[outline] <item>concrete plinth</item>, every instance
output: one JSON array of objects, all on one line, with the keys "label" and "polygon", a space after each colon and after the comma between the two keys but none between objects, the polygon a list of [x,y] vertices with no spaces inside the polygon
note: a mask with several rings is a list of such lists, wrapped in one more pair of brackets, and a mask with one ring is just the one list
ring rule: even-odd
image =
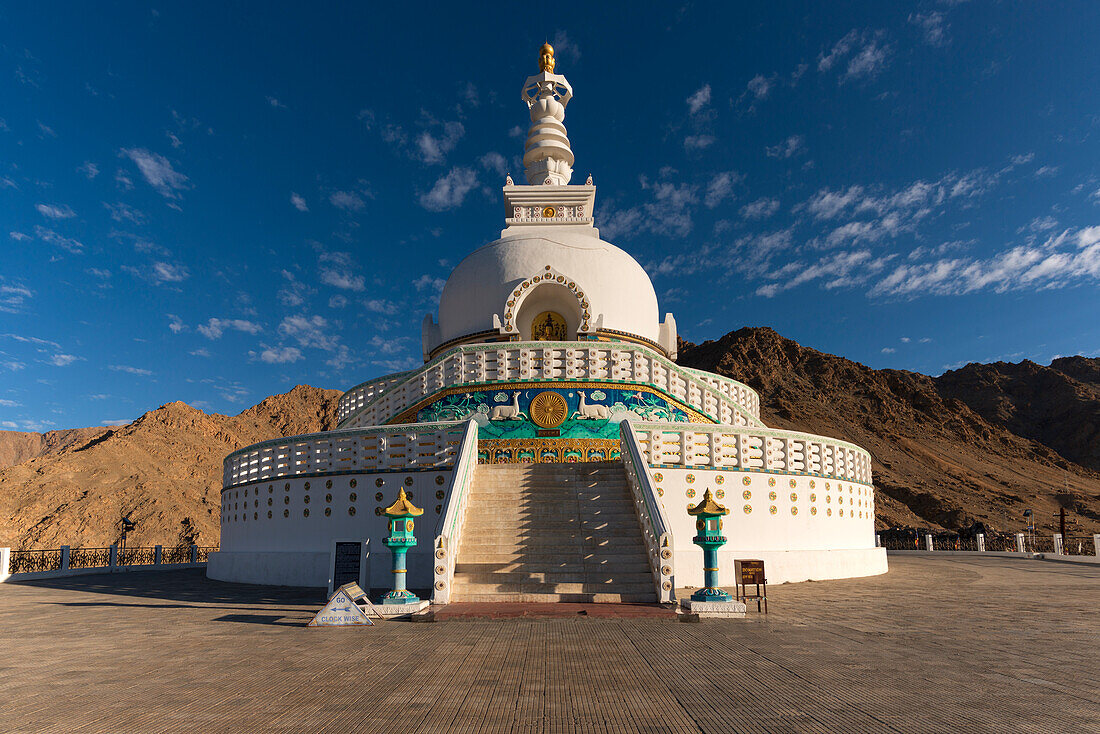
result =
[{"label": "concrete plinth", "polygon": [[746,604],[742,602],[732,601],[719,602],[713,601],[694,601],[690,599],[681,599],[680,603],[682,608],[686,611],[696,614],[701,618],[742,618],[746,616]]},{"label": "concrete plinth", "polygon": [[408,616],[422,611],[430,606],[430,601],[426,600],[422,600],[418,602],[409,604],[374,604],[374,608],[378,610],[382,615],[388,618],[392,618]]}]

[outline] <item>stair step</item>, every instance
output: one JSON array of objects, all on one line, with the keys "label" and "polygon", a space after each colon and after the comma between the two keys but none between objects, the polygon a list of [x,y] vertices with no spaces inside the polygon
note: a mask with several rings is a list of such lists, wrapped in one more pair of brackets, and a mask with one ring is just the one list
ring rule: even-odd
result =
[{"label": "stair step", "polygon": [[640,593],[655,593],[652,577],[644,582],[616,583],[612,582],[564,582],[558,583],[550,582],[544,583],[528,580],[502,581],[470,581],[456,576],[453,587],[456,592],[475,593],[499,592],[522,593]]},{"label": "stair step", "polygon": [[653,577],[648,571],[615,573],[597,570],[591,572],[584,569],[569,569],[557,571],[492,571],[455,573],[454,584],[467,587],[477,584],[493,585],[508,584],[549,584],[553,585],[570,584],[613,584],[618,588],[632,585],[644,588],[653,586]]},{"label": "stair step", "polygon": [[519,603],[557,603],[561,602],[580,603],[653,603],[657,601],[655,593],[540,593],[522,592],[462,593],[456,592],[453,601],[461,602],[500,603],[504,602]]}]

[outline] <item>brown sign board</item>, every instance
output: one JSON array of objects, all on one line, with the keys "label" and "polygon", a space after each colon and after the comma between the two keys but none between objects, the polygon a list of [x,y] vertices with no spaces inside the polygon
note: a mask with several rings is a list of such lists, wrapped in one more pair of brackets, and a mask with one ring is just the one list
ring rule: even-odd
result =
[{"label": "brown sign board", "polygon": [[735,560],[735,575],[741,584],[763,584],[766,582],[763,561],[754,559],[745,559],[741,560]]}]

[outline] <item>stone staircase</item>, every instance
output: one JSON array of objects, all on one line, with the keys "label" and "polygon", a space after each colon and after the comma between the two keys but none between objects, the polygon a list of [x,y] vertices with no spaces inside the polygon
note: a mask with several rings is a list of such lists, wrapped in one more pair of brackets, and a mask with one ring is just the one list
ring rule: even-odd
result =
[{"label": "stone staircase", "polygon": [[564,464],[508,464],[478,465],[471,490],[453,584],[453,601],[576,602],[656,602],[656,594],[646,550],[622,463],[618,462]]}]

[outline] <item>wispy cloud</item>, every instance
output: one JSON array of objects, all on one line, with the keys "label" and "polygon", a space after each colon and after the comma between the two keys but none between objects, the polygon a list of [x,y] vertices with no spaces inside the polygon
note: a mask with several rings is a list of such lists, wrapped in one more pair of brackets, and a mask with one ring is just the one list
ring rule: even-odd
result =
[{"label": "wispy cloud", "polygon": [[74,217],[75,213],[69,206],[62,205],[39,203],[35,207],[38,212],[44,216],[51,219],[65,219]]},{"label": "wispy cloud", "polygon": [[62,353],[59,353],[54,355],[48,360],[50,364],[60,367],[67,366],[77,361],[83,360],[85,358],[74,355]]},{"label": "wispy cloud", "polygon": [[34,230],[35,236],[42,241],[60,248],[74,254],[81,254],[84,250],[84,245],[80,241],[62,236],[55,231],[41,226],[35,226]]},{"label": "wispy cloud", "polygon": [[442,211],[460,206],[469,192],[475,188],[478,182],[476,172],[470,169],[458,167],[451,169],[448,173],[437,180],[430,191],[421,195],[419,200],[422,207],[430,211]]},{"label": "wispy cloud", "polygon": [[330,203],[334,206],[347,212],[357,212],[362,210],[366,204],[356,192],[339,190],[332,193],[329,198]]},{"label": "wispy cloud", "polygon": [[137,167],[148,184],[164,197],[170,199],[178,199],[180,191],[190,188],[187,176],[175,170],[169,160],[163,156],[141,148],[124,148],[119,151],[122,156],[130,159]]},{"label": "wispy cloud", "polygon": [[706,206],[713,209],[726,200],[734,198],[734,186],[742,180],[743,176],[735,171],[717,173],[708,184],[704,200]]},{"label": "wispy cloud", "polygon": [[805,152],[805,140],[803,136],[799,135],[792,135],[782,142],[776,145],[766,147],[765,151],[768,157],[786,159],[799,155]]},{"label": "wispy cloud", "polygon": [[322,283],[341,289],[362,292],[365,288],[365,277],[355,272],[355,266],[349,253],[345,252],[322,252],[319,257],[320,265],[320,279]]},{"label": "wispy cloud", "polygon": [[115,364],[107,366],[110,370],[138,376],[150,376],[154,373],[147,369],[139,368],[127,365],[113,365]]},{"label": "wispy cloud", "polygon": [[691,114],[697,114],[711,102],[711,85],[705,84],[693,93],[686,99],[686,103]]},{"label": "wispy cloud", "polygon": [[292,192],[289,200],[294,208],[301,212],[308,212],[309,210],[307,203],[303,197],[296,193]]},{"label": "wispy cloud", "polygon": [[866,31],[852,30],[837,42],[828,53],[823,53],[818,60],[818,71],[827,72],[847,60],[847,65],[840,79],[841,82],[852,79],[873,78],[886,68],[893,48],[885,41],[885,33],[881,31]]},{"label": "wispy cloud", "polygon": [[253,335],[262,332],[262,326],[252,321],[241,319],[230,319],[210,318],[207,323],[197,326],[196,330],[208,339],[217,340],[228,330],[234,330]]},{"label": "wispy cloud", "polygon": [[925,42],[933,46],[943,46],[949,43],[947,32],[949,26],[946,22],[944,13],[937,11],[933,11],[926,13],[911,13],[908,17],[908,22],[920,29]]},{"label": "wispy cloud", "polygon": [[742,217],[753,220],[769,218],[777,212],[781,203],[776,199],[764,197],[756,200],[742,207],[741,212]]},{"label": "wispy cloud", "polygon": [[270,364],[284,364],[296,362],[304,358],[301,350],[295,347],[267,347],[258,352],[252,351],[248,352],[251,359]]},{"label": "wispy cloud", "polygon": [[440,124],[439,129],[423,130],[416,139],[416,145],[422,160],[430,164],[438,164],[444,162],[448,153],[453,149],[464,135],[465,129],[461,122],[453,121]]},{"label": "wispy cloud", "polygon": [[94,163],[90,161],[85,161],[82,165],[77,168],[77,171],[83,174],[87,179],[92,180],[100,173],[98,166]]}]

